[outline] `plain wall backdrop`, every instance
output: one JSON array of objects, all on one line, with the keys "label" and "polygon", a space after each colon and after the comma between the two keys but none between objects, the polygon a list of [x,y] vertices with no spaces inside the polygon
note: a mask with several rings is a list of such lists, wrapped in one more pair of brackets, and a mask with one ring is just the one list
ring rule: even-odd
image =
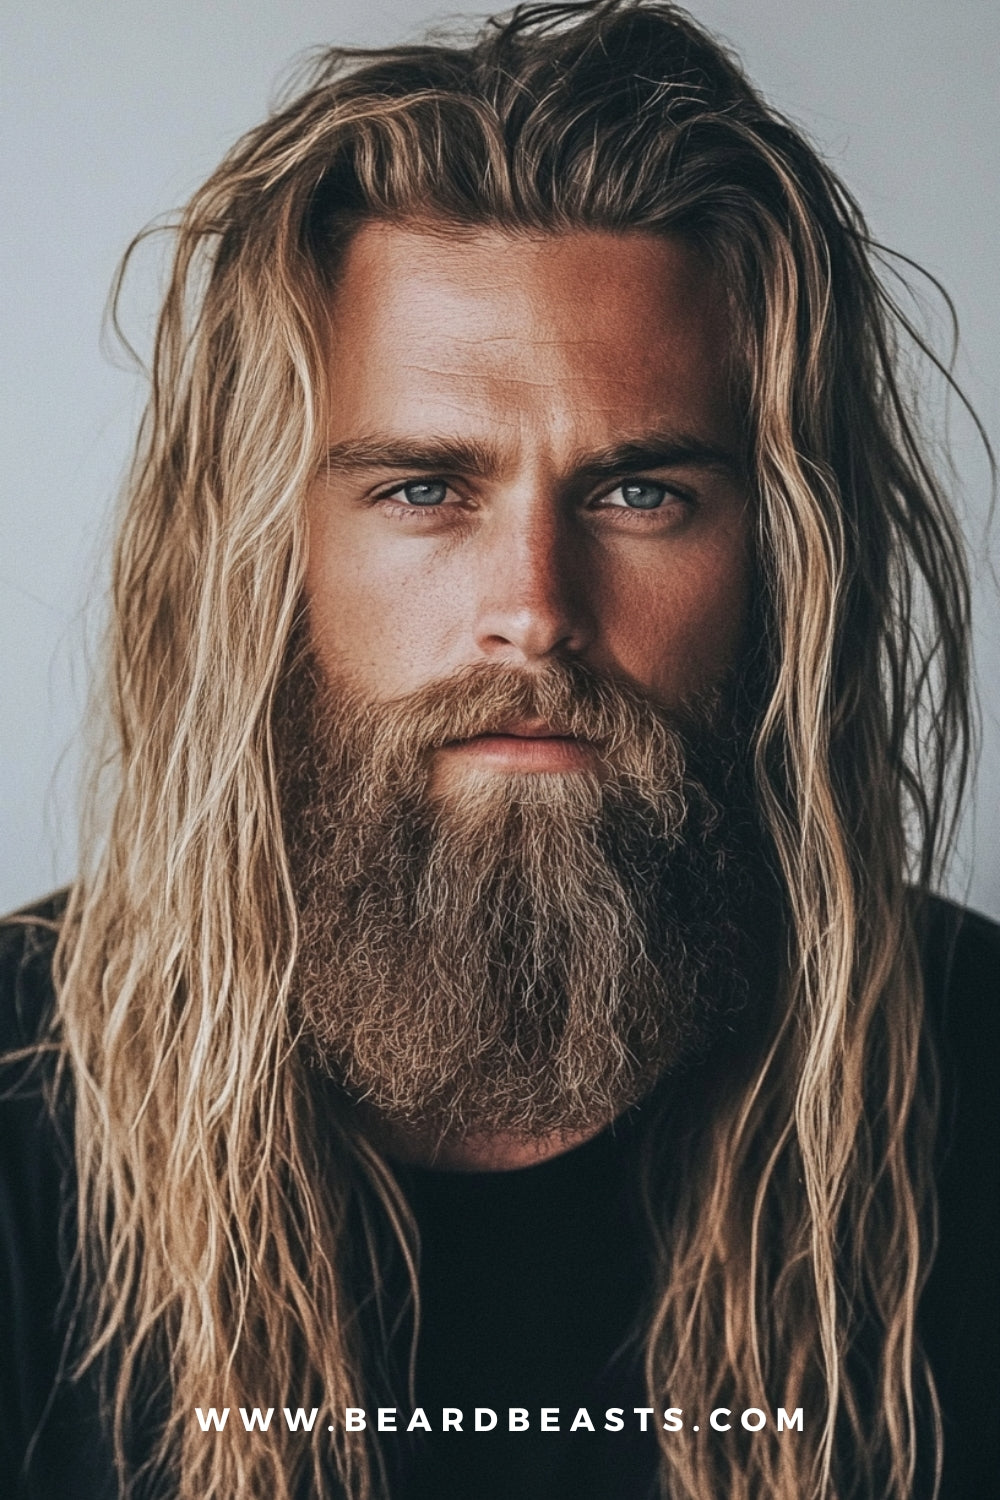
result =
[{"label": "plain wall backdrop", "polygon": [[[0,516],[0,658],[4,678],[0,726],[0,911],[27,902],[73,876],[74,800],[88,639],[100,618],[113,501],[121,481],[142,403],[142,381],[101,347],[102,312],[116,263],[136,229],[183,202],[238,135],[261,118],[297,56],[323,43],[383,44],[416,38],[426,23],[446,20],[451,13],[424,1],[303,0],[35,0],[7,11],[3,52],[3,200],[4,438]],[[963,335],[956,373],[995,441],[1000,434],[999,113],[1000,5],[988,0],[705,0],[692,11],[734,46],[770,100],[805,128],[860,200],[878,239],[912,257],[946,284],[957,307]],[[976,569],[977,655],[983,718],[983,751],[978,786],[948,889],[959,898],[1000,918],[1000,613],[988,556],[989,472],[969,422],[956,409],[951,426],[963,515]],[[161,272],[153,251],[142,258],[126,301],[126,325],[141,349],[148,349]],[[940,388],[931,396],[938,425],[946,415]]]}]

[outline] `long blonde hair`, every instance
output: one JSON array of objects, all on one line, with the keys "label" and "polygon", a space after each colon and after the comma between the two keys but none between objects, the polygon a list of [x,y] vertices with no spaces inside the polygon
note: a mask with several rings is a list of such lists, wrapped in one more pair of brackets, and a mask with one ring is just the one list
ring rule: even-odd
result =
[{"label": "long blonde hair", "polygon": [[874,250],[855,204],[798,132],[766,106],[728,56],[673,4],[614,1],[524,8],[466,41],[320,56],[299,94],[239,142],[176,223],[175,264],[158,329],[151,389],[115,555],[106,709],[110,733],[89,804],[85,859],[57,949],[57,1038],[75,1118],[84,1366],[100,1367],[123,1488],[138,1478],[125,1455],[140,1408],[156,1414],[156,1444],[140,1465],[144,1487],[187,1500],[290,1499],[308,1469],[317,1496],[336,1484],[362,1500],[380,1487],[377,1460],[351,1433],[308,1442],[278,1426],[246,1443],[196,1428],[194,1406],[254,1406],[266,1390],[326,1408],[362,1404],[364,1371],[343,1264],[385,1215],[412,1256],[406,1212],[386,1166],[345,1121],[320,1119],[291,1035],[287,1004],[297,936],[276,788],[271,715],[302,593],[304,491],[320,457],[328,389],[322,329],[343,243],[369,218],[551,232],[586,226],[688,235],[713,261],[727,293],[757,496],[761,703],[753,749],[757,797],[781,874],[787,918],[776,1019],[751,1067],[720,1082],[685,1151],[653,1152],[646,1185],[659,1270],[646,1353],[650,1400],[704,1410],[748,1396],[807,1415],[802,1433],[663,1448],[663,1488],[673,1499],[798,1500],[910,1495],[917,1465],[934,1467],[936,1405],[913,1325],[932,1246],[933,1069],[922,1056],[922,990],[905,875],[924,888],[948,835],[949,777],[960,787],[966,765],[968,596],[956,526],[920,446],[895,367],[898,341],[912,334],[875,274]]}]

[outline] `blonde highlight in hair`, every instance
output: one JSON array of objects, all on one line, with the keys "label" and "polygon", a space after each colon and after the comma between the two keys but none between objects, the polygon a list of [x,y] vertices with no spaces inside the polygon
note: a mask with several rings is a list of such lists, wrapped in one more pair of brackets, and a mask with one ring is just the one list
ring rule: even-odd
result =
[{"label": "blonde highlight in hair", "polygon": [[[592,228],[687,235],[713,261],[732,308],[735,376],[747,414],[747,458],[757,482],[760,706],[754,748],[756,792],[781,875],[788,917],[780,992],[767,1042],[742,1075],[718,1080],[708,1109],[687,1123],[689,1151],[651,1152],[645,1185],[660,1270],[646,1353],[651,1402],[678,1390],[701,1411],[748,1392],[814,1416],[793,1443],[763,1432],[747,1443],[663,1447],[663,1488],[675,1500],[827,1500],[912,1494],[915,1473],[938,1463],[934,1390],[915,1339],[916,1306],[932,1248],[933,1065],[924,1055],[916,927],[905,896],[907,816],[916,827],[916,882],[923,889],[946,839],[949,766],[959,787],[965,770],[967,589],[954,521],[923,455],[895,371],[895,339],[910,336],[873,270],[873,247],[854,203],[796,131],[765,106],[727,55],[670,3],[525,7],[468,42],[322,55],[302,92],[236,146],[178,221],[174,267],[157,334],[151,392],[115,555],[108,684],[110,815],[95,778],[87,865],[72,895],[57,954],[57,1036],[75,1113],[83,1368],[101,1368],[122,1489],[194,1500],[291,1500],[307,1474],[312,1493],[371,1497],[382,1485],[377,1455],[352,1433],[304,1442],[276,1424],[249,1443],[194,1428],[194,1406],[254,1406],[265,1393],[323,1408],[362,1404],[366,1367],[346,1265],[377,1289],[380,1234],[388,1223],[413,1263],[413,1227],[390,1170],[345,1117],[322,1116],[289,1019],[298,925],[281,830],[271,719],[302,598],[305,489],[321,457],[328,390],[323,324],[342,248],[356,224],[378,218],[458,233],[488,225],[521,234]],[[157,1431],[152,1453],[131,1454],[140,1417]]]}]

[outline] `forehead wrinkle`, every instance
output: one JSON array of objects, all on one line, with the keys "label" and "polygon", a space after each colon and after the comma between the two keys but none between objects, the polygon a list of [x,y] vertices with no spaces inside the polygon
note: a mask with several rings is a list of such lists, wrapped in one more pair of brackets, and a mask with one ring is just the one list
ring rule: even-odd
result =
[{"label": "forehead wrinkle", "polygon": [[[527,373],[493,369],[484,370],[473,367],[445,368],[433,363],[413,361],[401,361],[400,368],[409,374],[437,378],[449,384],[458,382],[465,386],[495,387],[499,385],[546,391],[552,390],[552,378],[543,376],[534,377]],[[582,387],[607,387],[611,384],[628,392],[632,392],[632,382],[627,374],[611,375],[603,371],[580,371],[568,373],[572,384]]]},{"label": "forehead wrinkle", "polygon": [[494,344],[514,344],[523,347],[526,343],[539,348],[595,349],[603,351],[618,348],[606,339],[593,336],[574,337],[569,335],[544,336],[533,332],[526,336],[522,330],[507,332],[483,333],[466,333],[459,331],[444,333],[437,328],[432,336],[436,339],[444,338],[450,344],[462,345],[466,344],[475,349]]}]

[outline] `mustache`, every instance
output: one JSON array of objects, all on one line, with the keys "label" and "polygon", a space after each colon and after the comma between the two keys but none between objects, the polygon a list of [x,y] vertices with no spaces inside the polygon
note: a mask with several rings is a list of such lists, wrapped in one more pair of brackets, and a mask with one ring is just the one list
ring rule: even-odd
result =
[{"label": "mustache", "polygon": [[328,685],[311,662],[313,690],[326,743],[338,745],[349,760],[363,759],[377,773],[380,767],[416,772],[437,751],[453,743],[486,735],[509,733],[525,721],[544,724],[546,733],[587,742],[595,747],[608,776],[653,789],[663,780],[674,782],[686,759],[685,750],[716,749],[723,738],[731,748],[732,736],[719,734],[720,691],[668,708],[640,688],[579,662],[555,659],[534,670],[488,663],[471,665],[404,696],[375,703],[340,684]]}]

